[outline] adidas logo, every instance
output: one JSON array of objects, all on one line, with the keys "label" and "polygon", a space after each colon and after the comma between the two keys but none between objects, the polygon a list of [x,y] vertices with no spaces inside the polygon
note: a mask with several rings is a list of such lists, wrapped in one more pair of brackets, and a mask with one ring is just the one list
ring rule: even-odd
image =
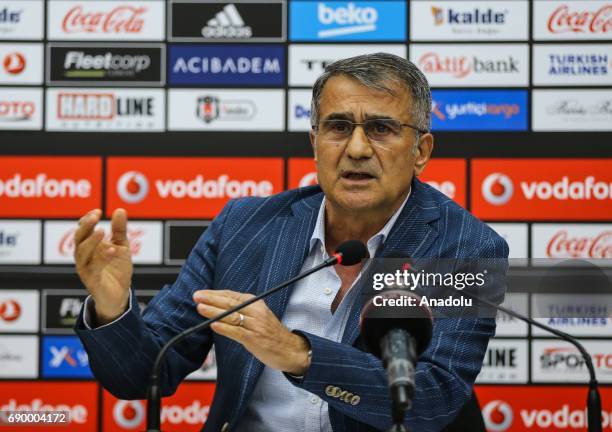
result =
[{"label": "adidas logo", "polygon": [[234,4],[228,4],[219,12],[214,17],[208,21],[206,26],[202,28],[202,35],[206,38],[250,38],[252,35],[252,30],[250,26],[246,26],[242,18]]}]

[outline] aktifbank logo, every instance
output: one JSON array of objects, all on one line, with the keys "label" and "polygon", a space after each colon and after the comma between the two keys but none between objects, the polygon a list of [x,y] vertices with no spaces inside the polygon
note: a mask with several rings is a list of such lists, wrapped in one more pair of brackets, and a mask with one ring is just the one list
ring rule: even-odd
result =
[{"label": "aktifbank logo", "polygon": [[296,41],[315,41],[319,40],[340,41],[404,41],[406,37],[406,3],[402,1],[305,1],[291,1],[290,6],[290,39]]},{"label": "aktifbank logo", "polygon": [[80,216],[91,209],[101,207],[101,159],[96,157],[0,157],[0,217],[63,217]]},{"label": "aktifbank logo", "polygon": [[604,220],[612,211],[612,159],[474,159],[472,163],[472,210],[478,217],[491,220]]},{"label": "aktifbank logo", "polygon": [[283,186],[283,160],[278,158],[127,158],[109,158],[107,165],[107,206],[109,216],[116,207],[124,207],[132,217],[184,217],[213,218],[230,199],[250,196],[257,197],[265,197],[281,191]]},{"label": "aktifbank logo", "polygon": [[147,178],[141,173],[137,171],[128,171],[120,177],[117,183],[117,192],[120,198],[127,203],[132,204],[138,203],[145,199],[149,191],[149,184]]},{"label": "aktifbank logo", "polygon": [[512,408],[506,402],[499,400],[493,400],[485,405],[482,409],[483,418],[487,429],[490,432],[503,432],[508,430],[512,424],[514,419]]}]

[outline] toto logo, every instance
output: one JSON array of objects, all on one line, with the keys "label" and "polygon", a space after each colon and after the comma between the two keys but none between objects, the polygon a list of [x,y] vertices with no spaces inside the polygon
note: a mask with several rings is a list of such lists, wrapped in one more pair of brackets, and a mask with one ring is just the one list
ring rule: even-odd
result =
[{"label": "toto logo", "polygon": [[514,187],[512,181],[507,175],[499,173],[492,173],[485,178],[483,182],[481,191],[483,196],[490,204],[497,205],[503,205],[507,203],[513,195]]},{"label": "toto logo", "polygon": [[132,401],[120,400],[113,406],[113,417],[116,423],[120,426],[127,429],[136,429],[144,419],[145,410],[142,402],[138,401]]},{"label": "toto logo", "polygon": [[500,400],[493,400],[485,405],[482,411],[483,416],[486,427],[489,432],[503,432],[508,430],[512,424],[513,420],[513,411],[509,404]]},{"label": "toto logo", "polygon": [[135,171],[128,171],[120,177],[117,183],[117,192],[123,201],[132,204],[139,203],[145,199],[149,191],[149,184],[147,178],[142,173]]}]

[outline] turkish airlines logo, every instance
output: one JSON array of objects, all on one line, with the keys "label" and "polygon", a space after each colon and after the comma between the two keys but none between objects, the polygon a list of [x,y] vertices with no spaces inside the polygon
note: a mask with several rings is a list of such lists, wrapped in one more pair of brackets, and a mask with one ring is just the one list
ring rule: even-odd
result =
[{"label": "turkish airlines logo", "polygon": [[483,416],[486,428],[490,432],[503,432],[508,430],[512,424],[513,420],[513,411],[509,404],[500,400],[493,400],[485,405],[482,411]]},{"label": "turkish airlines logo", "polygon": [[513,182],[511,180],[507,175],[499,173],[492,173],[486,177],[482,184],[482,195],[490,204],[497,205],[504,205],[510,200],[513,194],[514,190]]},{"label": "turkish airlines logo", "polygon": [[566,230],[561,230],[552,235],[546,246],[546,256],[552,258],[594,258],[599,259],[608,258],[612,258],[612,230],[605,230],[592,236],[573,236]]},{"label": "turkish airlines logo", "polygon": [[138,203],[144,200],[148,194],[149,190],[149,184],[147,178],[142,173],[135,171],[128,171],[120,177],[117,183],[117,192],[121,199],[127,203],[132,204]]},{"label": "turkish airlines logo", "polygon": [[26,67],[26,60],[24,56],[20,53],[16,52],[8,53],[3,60],[3,65],[4,69],[8,74],[13,75],[17,75],[24,71]]},{"label": "turkish airlines logo", "polygon": [[612,32],[612,5],[608,4],[595,11],[570,11],[569,6],[565,5],[560,6],[552,12],[547,22],[547,26],[549,31],[556,34],[561,33],[608,33]]},{"label": "turkish airlines logo", "polygon": [[113,418],[118,425],[127,429],[136,429],[144,420],[145,410],[142,402],[138,401],[134,401],[118,400],[113,408]]},{"label": "turkish airlines logo", "polygon": [[62,22],[62,30],[66,33],[87,33],[120,34],[136,34],[141,32],[143,28],[144,22],[142,15],[148,11],[148,8],[143,6],[137,7],[125,5],[120,5],[107,12],[86,12],[82,6],[76,6],[70,9],[66,14]]},{"label": "turkish airlines logo", "polygon": [[1,319],[7,322],[13,322],[17,320],[21,315],[21,306],[17,301],[12,299],[8,299],[0,303],[0,319]]}]

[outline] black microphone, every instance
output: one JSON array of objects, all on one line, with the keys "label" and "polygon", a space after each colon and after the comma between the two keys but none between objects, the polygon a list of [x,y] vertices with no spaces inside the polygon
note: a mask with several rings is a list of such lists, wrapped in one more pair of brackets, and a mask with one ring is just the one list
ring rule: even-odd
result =
[{"label": "black microphone", "polygon": [[357,264],[363,259],[370,256],[367,248],[360,240],[350,240],[340,244],[333,255],[320,264],[263,293],[256,296],[214,317],[181,332],[172,338],[162,347],[157,356],[151,373],[149,386],[147,392],[147,432],[161,432],[160,425],[161,399],[160,376],[159,372],[165,355],[170,348],[188,336],[194,333],[209,327],[213,323],[222,319],[233,313],[282,289],[326,267],[338,264],[349,266]]},{"label": "black microphone", "polygon": [[387,374],[393,406],[393,418],[396,428],[402,428],[404,413],[411,405],[415,389],[414,375],[418,357],[429,345],[432,335],[432,313],[428,306],[420,306],[420,297],[409,291],[393,289],[383,291],[372,297],[362,310],[360,322],[361,335],[368,350],[373,354],[382,359]]}]

